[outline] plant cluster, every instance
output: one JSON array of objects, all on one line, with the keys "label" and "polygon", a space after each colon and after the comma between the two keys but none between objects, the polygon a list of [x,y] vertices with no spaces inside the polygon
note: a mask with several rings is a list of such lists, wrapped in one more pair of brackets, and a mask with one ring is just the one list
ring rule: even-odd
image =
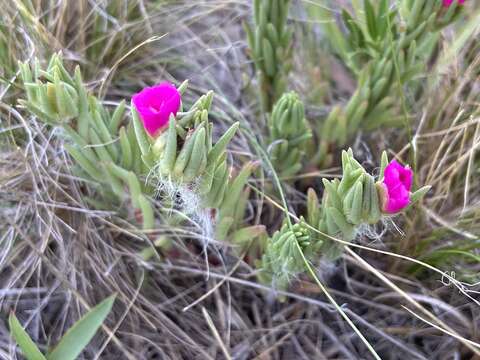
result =
[{"label": "plant cluster", "polygon": [[[406,228],[422,221],[423,211],[410,222],[409,215],[438,181],[432,168],[426,177],[421,175],[416,137],[389,161],[383,141],[378,143],[379,166],[373,168],[371,158],[352,140],[364,131],[376,139],[380,129],[407,128],[395,131],[411,133],[416,101],[410,94],[421,95],[427,90],[419,80],[429,67],[437,63],[441,31],[464,16],[462,1],[407,0],[394,3],[389,0],[354,2],[341,10],[341,26],[335,18],[324,24],[324,30],[334,52],[356,84],[350,98],[327,107],[323,117],[312,116],[302,91],[288,81],[295,61],[294,21],[289,18],[290,0],[253,0],[253,20],[245,22],[247,50],[259,96],[254,108],[245,118],[233,119],[212,91],[171,80],[134,88],[116,94],[115,101],[105,101],[103,95],[105,77],[99,90],[84,80],[83,63],[73,68],[61,53],[53,53],[46,64],[36,58],[18,63],[18,111],[50,129],[65,151],[83,201],[92,209],[108,211],[115,227],[131,230],[143,240],[142,247],[135,253],[139,277],[162,266],[175,268],[179,249],[187,249],[195,257],[203,256],[207,267],[229,261],[228,255],[234,255],[239,265],[248,269],[257,286],[286,292],[296,279],[310,277],[375,358],[381,358],[351,320],[351,314],[336,303],[323,282],[322,265],[338,263],[346,251],[357,256],[350,248],[401,214],[407,218]],[[14,314],[10,314],[9,331],[28,360],[75,359],[88,344],[111,310],[114,300],[113,295],[100,303],[77,322],[51,350],[35,345]],[[428,253],[424,248],[453,230],[443,222],[439,232],[416,244],[415,251],[430,263],[445,259],[454,252],[479,260],[468,241],[460,250],[448,247]],[[478,126],[473,134],[455,120],[450,127],[465,129],[464,135],[453,138],[451,145],[441,144],[437,152],[463,151],[466,142],[478,140]],[[469,158],[463,154],[455,161],[468,163],[468,169],[449,174],[449,183],[461,175],[467,204],[470,174],[477,165],[472,152]],[[8,65],[0,75],[2,79],[15,73],[5,36],[0,36],[0,62]],[[478,208],[463,207],[459,223],[477,231]],[[128,3],[125,9],[115,6],[111,11],[124,13],[125,19],[139,19],[143,9]],[[43,29],[43,24],[30,16],[34,9],[31,4],[20,8],[29,25]],[[477,345],[464,339],[441,321],[432,321],[442,330],[453,335],[471,349]],[[106,45],[103,37],[96,45],[84,50],[90,60]],[[95,18],[91,36],[101,35],[105,19]],[[429,312],[404,291],[399,293],[432,319]],[[340,174],[331,176],[324,174],[327,165],[339,166]],[[419,273],[419,267],[436,268],[417,260],[409,273]],[[238,148],[235,143],[243,136],[249,140],[248,148]],[[447,130],[428,123],[434,136]],[[221,340],[205,310],[204,315],[216,338]],[[247,122],[258,122],[259,134],[253,133]],[[374,269],[375,275],[390,285],[390,280]],[[120,44],[124,31],[111,42]],[[181,237],[173,233],[176,227],[182,230]],[[403,165],[407,156],[413,166]],[[106,50],[99,59],[107,62]],[[253,93],[243,89],[245,98]]]}]

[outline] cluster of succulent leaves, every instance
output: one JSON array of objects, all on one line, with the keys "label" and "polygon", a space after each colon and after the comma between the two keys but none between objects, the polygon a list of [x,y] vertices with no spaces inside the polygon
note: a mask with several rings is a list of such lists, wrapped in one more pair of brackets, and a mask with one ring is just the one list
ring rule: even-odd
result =
[{"label": "cluster of succulent leaves", "polygon": [[171,182],[178,186],[194,186],[201,199],[201,205],[205,208],[217,208],[221,205],[228,185],[229,171],[226,155],[226,147],[235,134],[238,128],[238,122],[231,126],[214,145],[212,140],[213,124],[207,119],[213,97],[213,91],[199,98],[189,111],[181,114],[176,118],[171,114],[168,129],[158,136],[154,141],[146,133],[136,110],[132,107],[133,120],[142,155],[149,167],[154,169],[160,179]]},{"label": "cluster of succulent leaves", "polygon": [[[345,7],[342,11],[343,24],[348,31],[345,37],[346,49],[343,55],[347,65],[358,75],[364,65],[372,60],[381,59],[389,62],[391,54],[384,52],[390,50],[394,50],[400,64],[410,57],[425,59],[429,52],[421,52],[437,40],[431,35],[443,27],[456,20],[460,14],[460,9],[457,1],[446,9],[441,2],[433,0],[403,1],[391,9],[389,0],[382,0],[378,2],[372,2],[368,0],[364,0],[362,9],[356,9],[353,15]],[[421,62],[417,62],[415,65],[420,68]],[[406,68],[412,72],[417,73],[412,69]]]},{"label": "cluster of succulent leaves", "polygon": [[[304,260],[298,251],[304,251],[305,255],[311,259],[323,257],[333,260],[341,254],[342,246],[329,237],[339,237],[343,240],[350,241],[354,239],[360,225],[365,224],[374,224],[380,220],[382,214],[380,200],[374,178],[355,160],[351,150],[342,152],[342,178],[331,180],[323,179],[324,193],[321,204],[313,188],[308,191],[306,220],[302,220],[291,227],[287,223],[269,239],[262,261],[262,274],[259,279],[263,281],[273,280],[276,285],[284,288],[288,283],[289,278],[305,270]],[[382,162],[382,168],[388,164]]]},{"label": "cluster of succulent leaves", "polygon": [[[54,55],[45,71],[36,61],[32,67],[28,63],[20,64],[22,79],[28,97],[20,103],[45,123],[62,128],[66,139],[65,148],[77,165],[76,171],[80,176],[93,180],[103,201],[88,199],[96,207],[107,208],[128,199],[136,209],[140,210],[143,227],[151,230],[155,225],[154,213],[149,196],[155,195],[155,186],[144,180],[150,175],[157,175],[161,182],[169,182],[177,189],[191,189],[200,198],[200,208],[216,210],[216,235],[220,240],[229,236],[239,245],[263,233],[263,226],[241,227],[247,204],[248,194],[245,185],[257,163],[247,163],[234,177],[227,161],[226,147],[238,129],[238,123],[233,124],[217,142],[213,143],[213,126],[208,117],[213,98],[213,91],[201,96],[188,110],[170,118],[168,129],[155,139],[147,135],[137,112],[132,105],[132,120],[124,126],[125,101],[121,102],[111,114],[94,95],[88,95],[78,66],[72,78],[65,68],[60,55]],[[187,82],[178,87],[181,92],[187,88]]]},{"label": "cluster of succulent leaves", "polygon": [[[357,9],[353,15],[344,8],[342,12],[343,23],[348,31],[340,40],[343,45],[337,47],[343,50],[338,53],[357,78],[357,89],[345,106],[334,106],[323,123],[316,129],[319,138],[324,139],[318,149],[316,161],[322,164],[328,156],[329,143],[334,143],[338,146],[344,146],[350,138],[360,130],[371,131],[383,126],[396,127],[408,122],[408,116],[405,112],[405,100],[402,95],[404,84],[424,72],[426,64],[438,41],[438,30],[456,20],[459,14],[459,7],[456,2],[447,9],[442,6],[442,2],[434,0],[403,1],[391,9],[387,0],[382,0],[374,4],[369,0],[364,0],[363,9]],[[340,29],[330,29],[336,25],[329,24],[330,30],[338,35],[331,40],[339,39]]]},{"label": "cluster of succulent leaves", "polygon": [[[155,172],[161,183],[166,183],[175,189],[188,189],[194,192],[200,199],[199,205],[201,209],[216,209],[216,237],[223,240],[230,236],[238,242],[247,235],[251,238],[259,235],[259,227],[250,227],[239,229],[238,225],[242,223],[247,204],[249,191],[244,188],[256,164],[252,162],[245,164],[236,176],[231,176],[231,169],[227,162],[226,148],[238,129],[239,124],[235,123],[219,138],[217,142],[213,144],[213,124],[209,120],[209,112],[213,98],[213,92],[208,92],[197,100],[188,111],[179,113],[175,117],[170,115],[168,129],[160,134],[155,140],[148,136],[134,107],[132,105],[132,115],[136,136],[142,153],[142,157],[150,169]],[[239,234],[232,231],[238,228]]]},{"label": "cluster of succulent leaves", "polygon": [[271,161],[276,171],[283,176],[290,176],[296,174],[302,167],[302,162],[308,142],[312,135],[307,121],[305,118],[305,112],[303,103],[295,92],[289,92],[283,94],[281,98],[275,104],[271,113],[268,118],[269,132],[270,140],[269,138],[270,147],[269,152],[271,157]]},{"label": "cluster of succulent leaves", "polygon": [[[260,281],[273,282],[277,287],[285,288],[289,281],[294,275],[305,271],[305,261],[300,252],[301,250],[307,259],[313,260],[323,257],[331,261],[336,259],[342,254],[343,248],[342,244],[332,239],[334,237],[347,242],[353,241],[362,225],[373,225],[379,222],[384,215],[382,211],[383,173],[389,161],[385,151],[382,155],[379,178],[375,180],[354,157],[351,149],[342,152],[342,178],[330,180],[323,179],[324,191],[321,203],[314,189],[309,189],[307,197],[307,210],[306,219],[301,218],[299,222],[293,225],[286,223],[268,240],[261,264],[262,271],[259,277]],[[414,192],[411,196],[410,206],[422,198],[431,187],[425,186]]]},{"label": "cluster of succulent leaves", "polygon": [[249,46],[251,53],[250,55],[255,65],[259,79],[262,106],[265,112],[269,112],[275,102],[283,93],[286,87],[286,78],[291,68],[292,38],[293,30],[287,26],[287,17],[290,4],[290,0],[253,0],[254,20],[254,25],[252,29],[247,23],[245,26]]},{"label": "cluster of succulent leaves", "polygon": [[323,242],[318,236],[316,238],[303,219],[299,223],[291,224],[285,221],[280,230],[276,231],[268,240],[261,259],[257,265],[261,267],[261,271],[258,276],[259,281],[266,284],[271,284],[278,289],[286,289],[295,276],[305,271],[304,254],[312,258],[314,254],[318,254]]},{"label": "cluster of succulent leaves", "polygon": [[[332,236],[337,236],[346,241],[350,241],[355,238],[360,224],[376,224],[381,218],[382,214],[379,193],[380,187],[376,185],[374,177],[366,172],[362,165],[355,160],[351,149],[342,152],[342,178],[330,180],[323,179],[324,189],[323,199],[320,206],[315,190],[310,189],[308,193],[307,210],[307,222],[323,233]],[[334,260],[340,255],[342,247],[327,237],[321,250],[323,255]],[[381,173],[388,163],[384,152],[381,167]]]},{"label": "cluster of succulent leaves", "polygon": [[147,172],[147,167],[141,157],[141,152],[135,136],[133,124],[122,125],[126,104],[123,100],[112,113],[96,98],[88,93],[83,82],[80,70],[77,65],[73,78],[66,69],[59,54],[54,54],[46,70],[42,70],[37,60],[32,66],[26,63],[20,64],[21,75],[27,98],[19,102],[44,122],[62,129],[66,139],[65,148],[77,164],[76,173],[82,177],[94,180],[104,202],[94,199],[89,199],[95,206],[108,208],[110,204],[121,203],[126,197],[125,187],[129,188],[129,198],[134,207],[141,210],[144,228],[152,228],[154,223],[153,210],[145,194],[152,191],[139,178]]},{"label": "cluster of succulent leaves", "polygon": [[26,332],[15,315],[11,313],[9,319],[9,326],[10,332],[27,360],[75,360],[89,343],[103,323],[105,319],[111,310],[115,300],[115,294],[105,299],[94,307],[80,319],[66,332],[58,343],[44,355]]}]

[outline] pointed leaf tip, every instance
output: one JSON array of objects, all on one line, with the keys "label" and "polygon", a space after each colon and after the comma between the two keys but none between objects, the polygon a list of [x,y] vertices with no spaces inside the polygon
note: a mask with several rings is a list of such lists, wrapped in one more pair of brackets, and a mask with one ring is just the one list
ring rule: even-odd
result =
[{"label": "pointed leaf tip", "polygon": [[113,294],[94,307],[72,326],[65,334],[57,345],[48,355],[48,360],[75,360],[92,339],[103,323],[105,319],[110,312],[117,294]]},{"label": "pointed leaf tip", "polygon": [[428,185],[426,186],[424,186],[413,193],[412,193],[410,198],[411,204],[412,204],[419,201],[429,192],[432,187],[433,186]]},{"label": "pointed leaf tip", "polygon": [[33,341],[28,334],[24,329],[12,311],[9,317],[9,327],[11,335],[19,346],[22,351],[23,355],[29,360],[46,360],[45,356],[41,353],[37,346]]}]

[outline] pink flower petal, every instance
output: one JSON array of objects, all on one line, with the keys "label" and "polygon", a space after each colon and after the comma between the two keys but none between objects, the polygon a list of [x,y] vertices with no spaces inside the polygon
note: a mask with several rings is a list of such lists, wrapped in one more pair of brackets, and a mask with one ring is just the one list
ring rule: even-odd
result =
[{"label": "pink flower petal", "polygon": [[155,86],[145,88],[141,91],[132,97],[132,101],[140,117],[147,132],[152,136],[156,136],[160,130],[167,125],[171,114],[176,115],[180,107],[181,99],[180,94],[174,85],[165,82]]},{"label": "pink flower petal", "polygon": [[[454,1],[455,0],[443,0],[443,5],[444,7],[448,7],[452,5]],[[465,0],[458,0],[459,5],[460,4],[464,4]]]},{"label": "pink flower petal", "polygon": [[399,199],[389,199],[389,200],[386,206],[386,212],[392,214],[400,212],[403,209],[409,204],[409,199],[407,198],[401,198]]},{"label": "pink flower petal", "polygon": [[395,160],[393,160],[385,167],[383,184],[386,190],[384,195],[386,198],[384,202],[384,211],[388,213],[397,213],[410,204],[410,194],[413,178],[413,171],[407,166],[403,166]]}]

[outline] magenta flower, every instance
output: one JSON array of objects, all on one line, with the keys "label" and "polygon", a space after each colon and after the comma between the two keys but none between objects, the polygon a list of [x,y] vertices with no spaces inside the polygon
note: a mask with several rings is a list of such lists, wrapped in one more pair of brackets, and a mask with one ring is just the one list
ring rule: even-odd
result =
[{"label": "magenta flower", "polygon": [[[443,0],[443,5],[444,7],[448,7],[451,6],[454,1],[455,0]],[[458,0],[459,5],[460,4],[463,4],[465,0]]]},{"label": "magenta flower", "polygon": [[145,128],[149,135],[156,136],[161,129],[168,125],[169,118],[171,114],[176,115],[180,107],[181,96],[175,86],[167,82],[164,82],[152,87],[147,87],[133,96],[132,101],[136,109],[137,110]]},{"label": "magenta flower", "polygon": [[386,167],[384,172],[383,187],[384,189],[382,203],[384,212],[392,214],[400,211],[410,204],[410,191],[412,186],[413,172],[408,166],[403,166],[395,160],[392,160]]}]

